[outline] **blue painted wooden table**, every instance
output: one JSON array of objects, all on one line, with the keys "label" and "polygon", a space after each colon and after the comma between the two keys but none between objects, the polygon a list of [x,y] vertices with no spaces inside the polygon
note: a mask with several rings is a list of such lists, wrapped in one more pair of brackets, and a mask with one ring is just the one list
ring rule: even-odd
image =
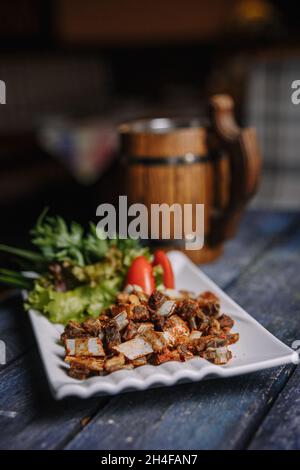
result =
[{"label": "blue painted wooden table", "polygon": [[[0,339],[7,343],[7,364],[0,366],[0,449],[215,449],[300,449],[300,369],[294,366],[284,366],[235,378],[214,380],[126,394],[114,397],[96,398],[87,400],[71,399],[56,402],[51,398],[32,332],[18,293],[14,293],[0,301]],[[252,315],[274,334],[290,346],[300,338],[300,213],[278,213],[249,211],[244,217],[238,234],[234,241],[228,241],[223,258],[203,268],[214,280]]]}]

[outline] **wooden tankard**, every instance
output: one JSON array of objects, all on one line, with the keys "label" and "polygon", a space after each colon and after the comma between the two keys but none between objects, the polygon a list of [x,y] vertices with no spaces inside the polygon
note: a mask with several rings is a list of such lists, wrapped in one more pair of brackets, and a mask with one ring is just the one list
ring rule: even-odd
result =
[{"label": "wooden tankard", "polygon": [[[129,203],[145,203],[150,215],[151,204],[186,204],[204,204],[205,214],[204,232],[205,236],[205,244],[201,250],[185,250],[185,240],[174,239],[174,220],[171,221],[171,239],[160,238],[153,243],[165,249],[181,249],[197,263],[204,263],[213,260],[222,253],[224,241],[234,235],[241,214],[246,204],[255,192],[260,174],[261,160],[255,130],[251,128],[240,129],[234,118],[234,103],[229,95],[214,95],[210,100],[208,117],[206,122],[195,119],[187,120],[160,118],[134,121],[122,124],[119,128],[121,139],[121,151],[125,161],[125,178]],[[149,218],[149,224],[153,223]]]}]

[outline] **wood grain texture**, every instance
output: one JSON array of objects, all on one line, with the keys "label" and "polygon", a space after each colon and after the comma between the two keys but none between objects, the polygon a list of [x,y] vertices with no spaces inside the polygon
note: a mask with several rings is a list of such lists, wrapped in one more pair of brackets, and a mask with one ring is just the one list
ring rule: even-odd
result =
[{"label": "wood grain texture", "polygon": [[6,364],[0,367],[0,372],[17,358],[30,348],[34,344],[34,340],[32,330],[29,324],[28,318],[23,309],[22,300],[17,291],[1,302],[0,313],[0,339],[5,342],[6,348]]},{"label": "wood grain texture", "polygon": [[224,249],[224,255],[219,259],[214,262],[201,266],[205,273],[213,279],[216,283],[222,287],[228,286],[231,283],[257,258],[275,242],[280,242],[280,238],[285,231],[292,230],[293,226],[297,224],[299,216],[293,212],[289,213],[283,212],[256,211],[252,210],[246,212],[243,216],[240,228],[237,234],[236,238],[227,242]]},{"label": "wood grain texture", "polygon": [[[207,242],[211,229],[210,221],[212,212],[213,194],[215,188],[213,167],[217,167],[221,164],[212,160],[206,161],[208,151],[206,143],[206,129],[201,127],[192,127],[168,129],[163,132],[146,132],[140,129],[147,124],[143,120],[121,125],[120,129],[122,154],[127,157],[126,176],[127,186],[126,190],[130,204],[139,203],[145,204],[149,215],[148,224],[152,239],[155,232],[160,239],[182,240],[184,204],[192,204],[193,209],[192,220],[196,221],[196,204],[205,204],[205,219],[204,223],[206,239],[206,249],[186,252],[196,263],[214,258],[220,254],[220,250],[210,246]],[[150,214],[153,204],[160,205],[165,203],[169,206],[180,205],[182,217],[169,217],[169,235],[163,234],[162,220],[167,220],[166,214],[161,221]],[[190,163],[186,161],[179,164],[169,164],[166,156],[170,161],[190,154],[202,157],[203,161]],[[158,159],[163,159],[164,164],[157,165],[152,163]],[[221,179],[217,184],[226,189],[227,185],[225,180],[221,185]],[[169,242],[168,249],[172,248],[172,241]],[[139,157],[143,157],[143,162],[139,161]]]},{"label": "wood grain texture", "polygon": [[62,447],[65,441],[82,429],[93,414],[105,403],[107,399],[92,398],[86,401],[77,399],[69,399],[57,402],[51,396],[38,351],[35,349],[20,358],[14,363],[7,367],[0,375],[0,427],[6,431],[1,435],[0,444],[0,449],[53,449]]},{"label": "wood grain texture", "polygon": [[[0,410],[16,412],[15,419],[0,415],[0,427],[7,429],[0,439],[0,448],[30,449],[71,448],[201,448],[244,447],[251,439],[266,413],[286,383],[292,368],[281,368],[226,380],[217,380],[179,386],[167,389],[150,390],[142,393],[132,393],[113,398],[84,400],[68,399],[57,403],[51,398],[38,353],[35,349],[21,357],[19,352],[6,368],[0,368]],[[289,232],[299,218],[297,214],[274,214],[251,212],[245,216],[237,239],[229,243],[223,259],[204,268],[222,287],[230,286],[229,293],[256,316],[258,311],[258,306],[262,308],[257,317],[276,334],[289,343],[295,337],[299,324],[296,316],[283,328],[282,313],[287,309],[286,296],[293,295],[298,278],[294,271],[298,260],[296,253],[300,245],[291,237],[281,239],[283,233]],[[15,303],[8,309],[9,301],[5,304],[18,326],[19,316],[23,313]],[[2,302],[0,306],[0,330],[4,311]],[[292,279],[287,289],[285,274]],[[297,298],[292,310],[297,314]],[[14,332],[13,322],[8,329]],[[6,316],[5,322],[13,321]],[[291,266],[286,270],[288,262]],[[268,295],[264,295],[267,287]]]},{"label": "wood grain texture", "polygon": [[250,445],[250,449],[256,449],[273,450],[277,449],[281,450],[300,449],[300,367],[297,367],[293,375],[275,403],[272,409],[256,433]]},{"label": "wood grain texture", "polygon": [[[233,99],[228,95],[221,94],[210,97],[209,119],[206,123],[194,120],[180,121],[173,119],[145,119],[128,122],[119,126],[121,145],[121,151],[126,163],[127,194],[131,205],[143,203],[147,208],[149,216],[148,223],[152,239],[163,240],[161,245],[173,250],[175,244],[197,264],[214,260],[221,254],[223,243],[235,233],[243,209],[255,191],[260,173],[261,160],[256,135],[253,129],[241,129],[235,120]],[[167,228],[161,221],[152,215],[153,204],[160,208],[163,204],[174,208],[175,203],[182,216],[169,217]],[[194,230],[199,237],[204,232],[204,250],[185,250],[181,240]],[[204,226],[195,226],[197,203],[205,206]],[[184,204],[192,204],[193,211],[189,221],[191,225],[188,229],[183,223]],[[166,246],[166,239],[171,241]],[[168,217],[164,214],[163,221]]]}]

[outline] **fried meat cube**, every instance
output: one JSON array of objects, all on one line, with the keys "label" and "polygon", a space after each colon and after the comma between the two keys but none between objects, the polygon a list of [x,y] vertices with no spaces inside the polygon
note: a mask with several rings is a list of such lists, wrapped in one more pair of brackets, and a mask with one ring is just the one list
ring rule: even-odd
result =
[{"label": "fried meat cube", "polygon": [[168,299],[175,300],[179,300],[183,298],[184,296],[184,294],[182,292],[175,289],[169,288],[163,288],[165,289],[160,289],[160,290],[164,295],[168,297]]},{"label": "fried meat cube", "polygon": [[190,332],[189,328],[184,320],[177,315],[173,315],[167,319],[163,327],[163,330],[165,338],[169,341],[169,344],[173,345],[173,346],[177,344],[181,341],[182,337],[189,336]]},{"label": "fried meat cube", "polygon": [[127,312],[123,310],[114,317],[114,319],[113,319],[116,324],[119,331],[121,331],[127,326],[129,322],[127,316],[128,318]]},{"label": "fried meat cube", "polygon": [[211,292],[210,291],[206,291],[206,292],[201,293],[197,298],[198,305],[199,307],[205,315],[210,316],[218,316],[220,312],[220,302],[217,296]]},{"label": "fried meat cube", "polygon": [[129,295],[133,294],[138,297],[139,301],[144,304],[146,304],[148,301],[149,297],[143,290],[140,286],[128,284],[125,289],[125,292]]},{"label": "fried meat cube", "polygon": [[66,354],[69,356],[106,356],[103,348],[102,342],[100,338],[93,338],[67,338],[65,341]]},{"label": "fried meat cube", "polygon": [[137,325],[138,325],[137,333],[140,335],[145,331],[149,329],[154,330],[154,324],[150,322],[142,322],[144,323],[136,324]]},{"label": "fried meat cube", "polygon": [[223,365],[227,363],[232,357],[232,353],[231,352],[227,347],[220,347],[216,348],[208,347],[201,355],[201,357],[217,365]]},{"label": "fried meat cube", "polygon": [[147,358],[146,356],[142,356],[142,357],[137,358],[131,362],[134,367],[139,367],[147,364],[148,362],[147,363]]},{"label": "fried meat cube", "polygon": [[132,312],[132,319],[139,322],[142,321],[146,321],[150,319],[150,314],[148,308],[144,305],[137,305],[133,307]]},{"label": "fried meat cube", "polygon": [[176,308],[175,313],[185,320],[188,324],[191,330],[193,329],[197,329],[198,327],[199,319],[198,321],[199,316],[202,317],[201,313],[199,310],[198,304],[193,300],[191,299],[184,299],[184,300],[178,303]]},{"label": "fried meat cube", "polygon": [[195,293],[187,290],[182,289],[182,290],[179,291],[181,296],[185,298],[191,299],[195,299],[196,298]]},{"label": "fried meat cube", "polygon": [[220,333],[220,329],[221,330],[219,321],[215,318],[211,318],[209,322],[208,334],[217,335]]},{"label": "fried meat cube", "polygon": [[68,373],[69,376],[75,379],[81,380],[85,380],[86,379],[91,375],[91,371],[87,367],[81,366],[77,366],[71,365],[69,370]]},{"label": "fried meat cube", "polygon": [[199,339],[200,338],[201,338],[203,333],[202,332],[197,330],[193,330],[188,337],[185,342],[185,344]]},{"label": "fried meat cube", "polygon": [[117,294],[117,303],[123,304],[127,304],[129,301],[129,294],[126,292],[124,291]]},{"label": "fried meat cube", "polygon": [[137,336],[131,340],[127,341],[116,346],[112,349],[124,355],[128,360],[134,360],[140,357],[153,353],[153,348],[142,336]]},{"label": "fried meat cube", "polygon": [[239,339],[239,333],[233,333],[231,334],[227,334],[227,337],[226,335],[229,344],[233,344],[237,342]]},{"label": "fried meat cube", "polygon": [[209,335],[205,336],[202,336],[198,338],[195,338],[189,341],[189,337],[187,340],[185,344],[187,345],[188,349],[194,353],[194,354],[198,354],[210,347],[215,348],[228,345],[228,342],[226,338],[227,337],[223,338],[217,337],[213,335]]},{"label": "fried meat cube", "polygon": [[180,356],[180,358],[182,361],[186,361],[192,359],[194,356],[192,352],[188,349],[187,345],[183,344],[179,344],[181,345],[178,345],[177,350]]},{"label": "fried meat cube", "polygon": [[155,290],[150,296],[148,302],[149,307],[153,310],[155,311],[159,309],[159,308],[167,299],[167,297],[161,292],[157,290]]},{"label": "fried meat cube", "polygon": [[195,300],[191,299],[185,299],[177,306],[176,313],[186,321],[187,321],[189,326],[190,330],[198,330],[204,332],[208,330],[210,322],[209,318],[201,311],[198,304]]},{"label": "fried meat cube", "polygon": [[234,321],[232,318],[225,314],[222,314],[218,319],[220,326],[224,331],[229,332],[229,330],[233,327],[234,323]]},{"label": "fried meat cube", "polygon": [[117,355],[112,357],[106,360],[104,366],[106,371],[109,373],[119,370],[124,368],[125,364],[125,358],[123,354],[119,354]]},{"label": "fried meat cube", "polygon": [[152,347],[154,352],[159,352],[161,351],[168,346],[169,340],[165,337],[163,332],[158,332],[148,328],[148,329],[144,330],[142,334],[141,335],[145,341],[149,343]]},{"label": "fried meat cube", "polygon": [[156,316],[167,317],[171,316],[175,311],[177,305],[175,300],[167,300],[163,302],[157,310],[156,312]]},{"label": "fried meat cube", "polygon": [[70,320],[67,324],[65,328],[64,332],[62,335],[62,341],[66,338],[75,338],[84,337],[88,336],[88,334],[84,327],[84,326],[77,322],[72,320]]},{"label": "fried meat cube", "polygon": [[140,301],[138,295],[134,293],[133,293],[129,295],[129,299],[128,300],[130,304],[135,305],[140,305]]},{"label": "fried meat cube", "polygon": [[132,339],[137,335],[139,326],[138,324],[131,320],[130,320],[123,334],[122,333],[122,337],[124,341],[128,341]]},{"label": "fried meat cube", "polygon": [[132,339],[137,335],[141,336],[145,330],[149,329],[154,330],[154,324],[150,322],[146,322],[138,323],[139,322],[130,321],[122,337],[124,341],[128,341]]},{"label": "fried meat cube", "polygon": [[82,326],[89,335],[89,336],[93,336],[95,337],[100,335],[101,336],[102,336],[103,330],[100,319],[98,318],[89,318],[83,322],[82,325]]},{"label": "fried meat cube", "polygon": [[118,325],[114,319],[113,319],[106,325],[105,330],[105,338],[107,347],[111,350],[112,349],[116,346],[121,343],[121,339],[120,332],[118,326]]},{"label": "fried meat cube", "polygon": [[109,309],[110,315],[111,317],[115,317],[119,314],[127,311],[129,304],[125,303],[118,303],[120,304],[112,305]]},{"label": "fried meat cube", "polygon": [[166,362],[173,361],[181,361],[180,353],[176,350],[171,351],[167,348],[166,347],[163,351],[154,355],[151,362],[155,365],[159,365]]},{"label": "fried meat cube", "polygon": [[216,348],[221,347],[228,346],[229,343],[227,338],[226,336],[222,337],[218,337],[214,335],[211,335],[211,337],[208,336],[203,338],[204,339],[206,344],[206,348],[211,348],[209,347]]},{"label": "fried meat cube", "polygon": [[82,368],[89,369],[89,371],[94,372],[99,372],[103,371],[104,367],[104,359],[102,359],[91,357],[82,357],[66,356],[64,361],[74,368]]}]

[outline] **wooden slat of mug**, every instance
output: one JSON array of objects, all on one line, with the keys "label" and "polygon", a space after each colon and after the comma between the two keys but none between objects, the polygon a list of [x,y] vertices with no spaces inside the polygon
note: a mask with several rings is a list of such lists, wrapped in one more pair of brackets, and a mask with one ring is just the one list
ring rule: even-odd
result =
[{"label": "wooden slat of mug", "polygon": [[[196,221],[196,204],[205,204],[205,216],[204,229],[206,237],[210,230],[210,208],[213,202],[213,198],[214,178],[212,164],[209,162],[203,164],[167,166],[147,166],[137,165],[129,166],[127,171],[129,184],[127,192],[129,199],[129,203],[134,202],[141,202],[147,205],[149,217],[149,235],[151,224],[155,222],[150,218],[151,210],[151,204],[167,204],[171,206],[174,204],[180,204],[182,211],[182,218],[184,215],[184,204],[192,204],[193,208],[193,221]],[[203,250],[188,254],[197,263],[204,259]],[[172,244],[172,239],[174,236],[174,226],[172,221],[170,229],[170,247]],[[161,238],[161,220],[160,227],[153,228],[159,230]],[[183,234],[183,224],[180,228]]]},{"label": "wooden slat of mug", "polygon": [[139,157],[151,157],[156,158],[178,156],[183,156],[190,153],[205,157],[208,153],[206,142],[206,130],[202,127],[198,127],[170,130],[166,133],[160,132],[133,132],[129,134],[124,133],[130,131],[130,125],[125,124],[120,126],[123,153],[130,156],[130,158]]},{"label": "wooden slat of mug", "polygon": [[[171,206],[175,203],[180,205],[182,209],[182,215],[184,210],[184,204],[193,204],[193,211],[195,215],[195,204],[206,204],[205,219],[205,230],[207,234],[209,230],[209,212],[207,209],[210,201],[207,188],[211,185],[212,172],[208,164],[194,164],[192,169],[187,165],[177,165],[173,167],[161,166],[145,167],[141,165],[130,166],[128,170],[129,176],[128,192],[129,203],[133,202],[139,202],[146,203],[149,215],[151,204],[167,204]],[[171,237],[174,231],[171,227]],[[194,191],[197,187],[197,192]]]},{"label": "wooden slat of mug", "polygon": [[[211,228],[210,222],[213,209],[212,205],[215,201],[214,191],[222,186],[227,187],[226,181],[222,179],[216,184],[216,177],[213,170],[216,166],[212,159],[217,157],[217,153],[210,154],[207,145],[207,130],[203,127],[195,127],[196,123],[185,123],[182,129],[176,120],[163,120],[139,121],[122,125],[120,127],[122,146],[122,152],[127,161],[127,192],[131,203],[142,202],[146,205],[149,212],[151,204],[165,204],[172,205],[176,203],[181,205],[190,204],[194,205],[192,221],[195,225],[196,204],[205,204],[205,249],[186,252],[197,263],[207,261],[214,258],[220,254],[222,250],[221,242],[216,246],[209,246],[207,241]],[[144,127],[150,126],[154,123],[164,126],[163,122],[174,127],[164,129],[158,132],[153,128],[143,132]],[[171,239],[169,245],[162,244],[170,249],[174,246],[178,246],[177,236],[173,245],[174,231],[174,225],[170,231]],[[227,174],[223,172],[222,177],[227,178]],[[152,222],[149,217],[149,229]],[[161,164],[156,165],[155,160]],[[155,232],[159,227],[154,227]],[[184,239],[181,244],[184,246]]]}]

